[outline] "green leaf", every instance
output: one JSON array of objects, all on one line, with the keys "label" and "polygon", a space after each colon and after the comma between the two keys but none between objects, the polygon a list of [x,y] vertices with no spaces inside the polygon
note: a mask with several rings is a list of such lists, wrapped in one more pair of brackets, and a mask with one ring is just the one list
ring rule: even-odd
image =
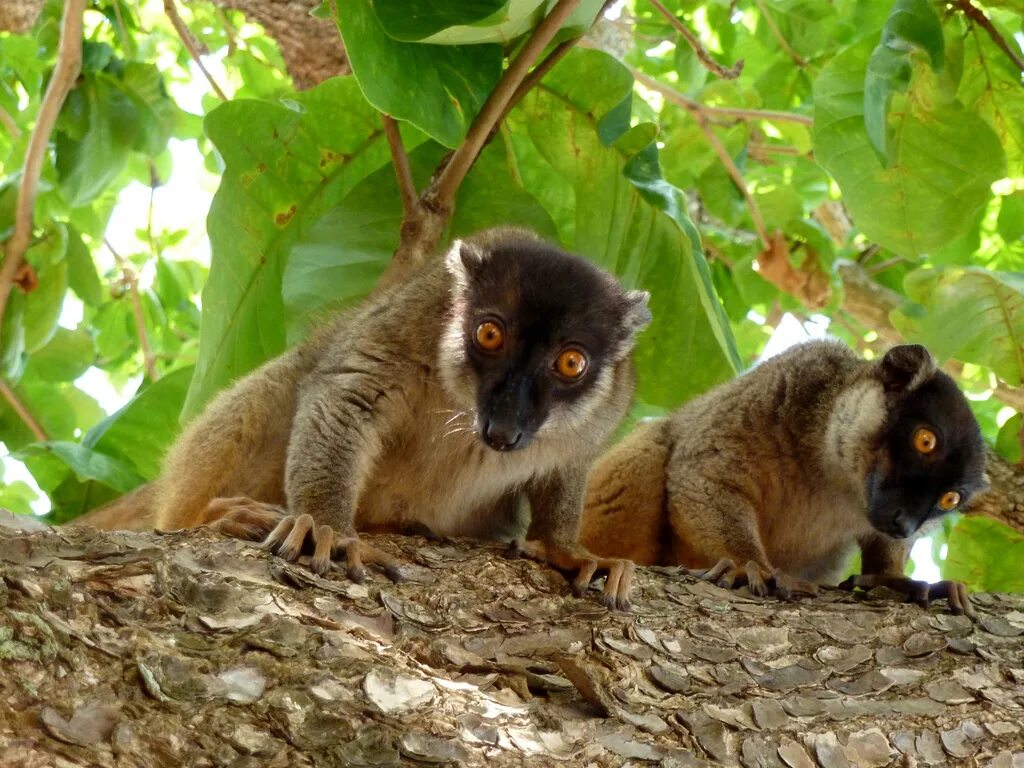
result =
[{"label": "green leaf", "polygon": [[67,260],[68,264],[68,285],[85,304],[96,307],[104,301],[103,287],[91,254],[77,229],[69,226],[68,231]]},{"label": "green leaf", "polygon": [[959,521],[950,534],[948,544],[948,555],[941,568],[942,578],[964,582],[972,591],[996,592],[1024,592],[1024,573],[1020,566],[1024,559],[1024,535],[1001,522],[984,516],[965,516]]},{"label": "green leaf", "polygon": [[[511,4],[506,0],[466,0],[456,3],[445,0],[374,0],[373,10],[385,33],[398,41],[419,41],[449,27],[460,25],[472,25],[482,21]],[[540,4],[541,0],[537,0],[526,5]]]},{"label": "green leaf", "polygon": [[1024,460],[1024,447],[1021,442],[1021,434],[1024,418],[1021,413],[1017,413],[1007,420],[999,430],[995,447],[998,454],[1007,461],[1013,464],[1021,464]]},{"label": "green leaf", "polygon": [[84,446],[119,460],[147,480],[159,476],[163,455],[180,430],[179,417],[194,369],[188,367],[173,371],[139,392],[123,407],[90,429],[81,442]]},{"label": "green leaf", "polygon": [[84,373],[95,361],[96,354],[92,338],[84,326],[74,330],[58,328],[50,341],[31,356],[26,372],[28,378],[49,381],[72,381]]},{"label": "green leaf", "polygon": [[18,480],[0,486],[0,509],[6,509],[16,514],[29,515],[35,514],[30,504],[40,498],[37,492],[24,481]]},{"label": "green leaf", "polygon": [[71,469],[79,481],[96,481],[120,493],[126,493],[144,482],[144,479],[134,472],[129,465],[79,444],[67,441],[49,441],[25,449],[24,454],[41,453],[49,453],[57,458]]},{"label": "green leaf", "polygon": [[38,288],[25,295],[24,310],[25,343],[28,354],[32,354],[50,342],[56,332],[68,284],[68,265],[65,256],[67,245],[67,231],[61,224],[55,229],[50,231],[46,239],[29,249],[26,258],[37,267]]},{"label": "green leaf", "polygon": [[1008,243],[1024,239],[1024,191],[1017,191],[1001,198],[998,220],[998,230],[1003,239]]},{"label": "green leaf", "polygon": [[917,304],[901,306],[892,316],[893,322],[908,341],[924,344],[941,360],[952,358],[989,367],[1003,380],[1016,387],[1024,380],[1024,275],[973,268],[948,268],[943,270],[921,269],[909,274],[905,281],[906,294]]},{"label": "green leaf", "polygon": [[990,184],[1004,174],[1004,154],[998,138],[985,121],[958,103],[935,99],[925,71],[918,69],[901,109],[890,116],[894,131],[890,165],[883,168],[865,131],[863,82],[868,50],[863,43],[840,54],[827,64],[815,84],[814,144],[816,157],[838,183],[856,225],[866,237],[904,256],[917,257],[939,248],[966,232],[978,211],[991,197]]},{"label": "green leaf", "polygon": [[943,68],[945,54],[943,32],[939,19],[929,0],[896,0],[882,31],[881,41],[872,52],[865,77],[864,94],[864,121],[867,133],[873,147],[883,161],[891,161],[892,139],[888,119],[893,93],[906,91],[910,84],[912,69],[911,62],[913,57],[920,54],[926,55],[933,70],[937,72]]},{"label": "green leaf", "polygon": [[445,146],[454,148],[462,141],[473,119],[499,79],[503,55],[500,46],[491,44],[470,46],[429,45],[398,42],[387,35],[374,14],[369,0],[350,0],[344,4],[339,25],[353,72],[368,101],[380,111],[411,123]]},{"label": "green leaf", "polygon": [[[568,182],[575,198],[570,247],[618,275],[626,285],[651,290],[652,325],[641,335],[636,356],[639,375],[638,397],[648,405],[671,407],[736,373],[738,358],[725,314],[717,298],[692,225],[686,216],[682,194],[663,179],[650,125],[630,127],[631,78],[627,70],[608,55],[594,50],[576,50],[566,57],[511,115],[510,126],[517,133],[529,135],[530,145],[517,141],[517,163],[525,179],[530,166],[532,178],[543,178],[542,164]],[[687,365],[688,375],[682,381],[677,366]]]},{"label": "green leaf", "polygon": [[221,184],[211,206],[208,226],[212,252],[211,269],[203,294],[203,328],[196,370],[183,416],[193,416],[215,391],[285,349],[285,327],[281,285],[286,256],[296,239],[328,209],[338,204],[359,180],[389,160],[379,115],[363,98],[353,78],[335,78],[295,97],[296,110],[260,101],[242,100],[225,103],[207,116],[205,130],[224,158],[225,168]]}]

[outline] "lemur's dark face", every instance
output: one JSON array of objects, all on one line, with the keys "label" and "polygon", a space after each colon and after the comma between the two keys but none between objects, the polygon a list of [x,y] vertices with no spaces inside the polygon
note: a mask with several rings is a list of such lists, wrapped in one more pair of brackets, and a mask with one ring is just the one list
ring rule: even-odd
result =
[{"label": "lemur's dark face", "polygon": [[648,323],[647,293],[624,290],[615,279],[586,261],[526,235],[516,235],[482,246],[469,243],[456,244],[447,261],[456,278],[457,295],[446,345],[459,358],[463,383],[474,391],[477,433],[483,442],[496,451],[520,450],[549,430],[572,430],[584,424],[590,411],[599,405],[612,383],[612,368],[632,350],[635,334]]},{"label": "lemur's dark face", "polygon": [[913,535],[928,521],[964,507],[972,497],[988,486],[984,474],[985,450],[979,427],[965,397],[950,377],[940,371],[933,371],[909,391],[891,393],[889,416],[879,436],[875,465],[866,478],[869,522],[879,531],[894,538],[904,538]]}]

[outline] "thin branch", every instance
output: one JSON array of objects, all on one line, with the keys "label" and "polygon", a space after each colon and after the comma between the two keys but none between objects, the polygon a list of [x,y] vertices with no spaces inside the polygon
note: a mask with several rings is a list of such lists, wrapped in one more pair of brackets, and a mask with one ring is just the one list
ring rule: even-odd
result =
[{"label": "thin branch", "polygon": [[203,63],[194,39],[191,33],[178,13],[174,0],[164,0],[164,9],[182,42],[218,97],[225,102],[227,97],[222,89],[221,89]]},{"label": "thin branch", "polygon": [[429,201],[432,207],[442,210],[450,210],[458,189],[516,91],[524,80],[533,64],[581,0],[558,0],[557,4],[538,26],[501,78],[474,120],[463,143],[452,155],[447,165],[441,173]]},{"label": "thin branch", "polygon": [[0,122],[11,136],[14,141],[20,138],[21,132],[14,120],[8,112],[0,105]]},{"label": "thin branch", "polygon": [[736,79],[742,71],[745,61],[739,60],[731,67],[726,67],[715,60],[693,32],[677,17],[658,0],[649,0],[650,4],[660,13],[664,16],[686,41],[704,67],[711,72],[724,79]]},{"label": "thin branch", "polygon": [[996,45],[1001,49],[1020,71],[1024,72],[1024,60],[1019,53],[1012,48],[1006,40],[985,15],[982,10],[974,6],[970,0],[957,0],[956,5],[963,11],[966,16],[985,30]]},{"label": "thin branch", "polygon": [[223,8],[218,5],[214,7],[215,14],[225,31],[228,42],[228,57],[232,56],[237,51],[237,32],[227,16]]},{"label": "thin branch", "polygon": [[56,64],[42,101],[35,127],[30,138],[19,188],[13,233],[5,248],[5,257],[0,270],[0,327],[15,276],[19,273],[31,236],[34,206],[42,164],[49,144],[49,138],[60,110],[81,69],[82,51],[84,0],[66,0]]},{"label": "thin branch", "polygon": [[144,313],[138,289],[138,277],[133,265],[116,251],[108,240],[104,238],[104,244],[114,257],[121,270],[123,282],[127,285],[133,308],[134,323],[143,355],[147,377],[153,382],[158,381],[159,375],[156,366],[156,360],[149,342],[148,335],[145,325]]},{"label": "thin branch", "polygon": [[754,0],[763,18],[782,49],[793,61],[796,65],[802,68],[807,66],[808,62],[804,59],[792,48],[779,29],[771,15],[768,12],[762,0]]},{"label": "thin branch", "polygon": [[127,33],[126,26],[122,14],[120,6],[120,0],[113,0],[113,5],[119,36],[126,51],[130,53],[134,53],[134,42]]},{"label": "thin branch", "polygon": [[400,195],[402,201],[404,217],[407,218],[415,214],[418,197],[411,171],[407,154],[403,146],[398,124],[394,118],[382,112],[381,116],[395,171]]},{"label": "thin branch", "polygon": [[7,402],[13,410],[33,434],[37,441],[44,442],[49,439],[46,433],[28,409],[18,398],[6,381],[0,378],[0,394]]},{"label": "thin branch", "polygon": [[629,68],[635,79],[649,89],[660,94],[668,101],[689,110],[698,109],[709,118],[721,117],[748,120],[790,121],[810,126],[814,123],[811,117],[794,113],[781,111],[709,106],[692,99],[633,68]]}]

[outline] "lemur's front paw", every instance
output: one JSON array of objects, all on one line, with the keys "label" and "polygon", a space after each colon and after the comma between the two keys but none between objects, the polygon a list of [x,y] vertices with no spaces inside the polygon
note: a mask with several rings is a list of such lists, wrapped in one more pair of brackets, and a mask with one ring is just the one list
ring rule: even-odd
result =
[{"label": "lemur's front paw", "polygon": [[564,572],[575,572],[577,576],[570,582],[573,596],[581,597],[586,593],[592,581],[601,575],[606,573],[606,581],[602,592],[601,603],[611,610],[629,611],[631,607],[629,599],[636,565],[630,560],[597,557],[581,546],[566,547],[537,540],[523,541],[519,540],[512,543],[510,550],[511,556],[524,556],[541,562],[545,562]]},{"label": "lemur's front paw", "polygon": [[746,586],[752,594],[762,597],[774,595],[782,599],[788,599],[797,593],[810,595],[817,593],[817,586],[809,582],[800,580],[778,569],[767,568],[752,560],[747,562],[741,569],[731,558],[721,558],[716,565],[708,569],[691,569],[687,573],[726,589],[731,589]]},{"label": "lemur's front paw", "polygon": [[347,577],[356,582],[363,582],[367,576],[364,563],[379,566],[388,578],[395,582],[403,581],[404,577],[397,559],[363,541],[356,535],[340,537],[330,525],[317,525],[310,514],[284,516],[262,543],[263,547],[291,562],[297,560],[300,555],[311,552],[310,569],[323,576],[332,568],[332,561],[345,555]]},{"label": "lemur's front paw", "polygon": [[935,583],[903,577],[897,577],[874,574],[863,574],[850,577],[840,584],[838,588],[852,591],[857,588],[870,589],[881,586],[905,595],[906,602],[915,602],[923,608],[928,608],[932,600],[947,599],[950,613],[974,618],[976,614],[965,585],[956,581],[940,581]]}]

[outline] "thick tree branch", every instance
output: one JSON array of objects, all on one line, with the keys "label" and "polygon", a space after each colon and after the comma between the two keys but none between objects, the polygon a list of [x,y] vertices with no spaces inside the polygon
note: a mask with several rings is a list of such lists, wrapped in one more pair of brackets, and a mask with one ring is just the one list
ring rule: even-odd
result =
[{"label": "thick tree branch", "polygon": [[411,171],[407,154],[403,146],[398,124],[393,117],[382,113],[381,116],[395,171],[400,195],[403,206],[403,214],[406,219],[415,214],[418,197]]},{"label": "thick tree branch", "polygon": [[715,60],[693,32],[677,17],[658,0],[649,0],[650,4],[663,16],[664,16],[686,41],[704,67],[714,74],[724,79],[736,79],[743,70],[744,60],[739,60],[731,67],[726,67]]},{"label": "thick tree branch", "polygon": [[0,328],[13,282],[21,269],[31,236],[34,207],[40,173],[52,130],[61,108],[81,69],[82,53],[83,18],[85,0],[66,0],[56,64],[42,101],[26,154],[18,195],[13,233],[5,248],[5,257],[0,272]]},{"label": "thick tree branch", "polygon": [[176,7],[175,0],[164,0],[164,9],[182,42],[216,94],[222,101],[226,101],[227,97],[203,63],[195,41],[189,29],[180,16]]},{"label": "thick tree branch", "polygon": [[985,15],[982,10],[973,5],[970,0],[957,0],[956,7],[960,8],[969,19],[983,28],[996,45],[1000,48],[1020,71],[1024,72],[1024,58],[1013,48]]},{"label": "thick tree branch", "polygon": [[0,378],[0,394],[3,398],[31,432],[32,432],[37,441],[43,442],[48,440],[48,436],[41,426],[28,409],[15,394],[6,381]]}]

